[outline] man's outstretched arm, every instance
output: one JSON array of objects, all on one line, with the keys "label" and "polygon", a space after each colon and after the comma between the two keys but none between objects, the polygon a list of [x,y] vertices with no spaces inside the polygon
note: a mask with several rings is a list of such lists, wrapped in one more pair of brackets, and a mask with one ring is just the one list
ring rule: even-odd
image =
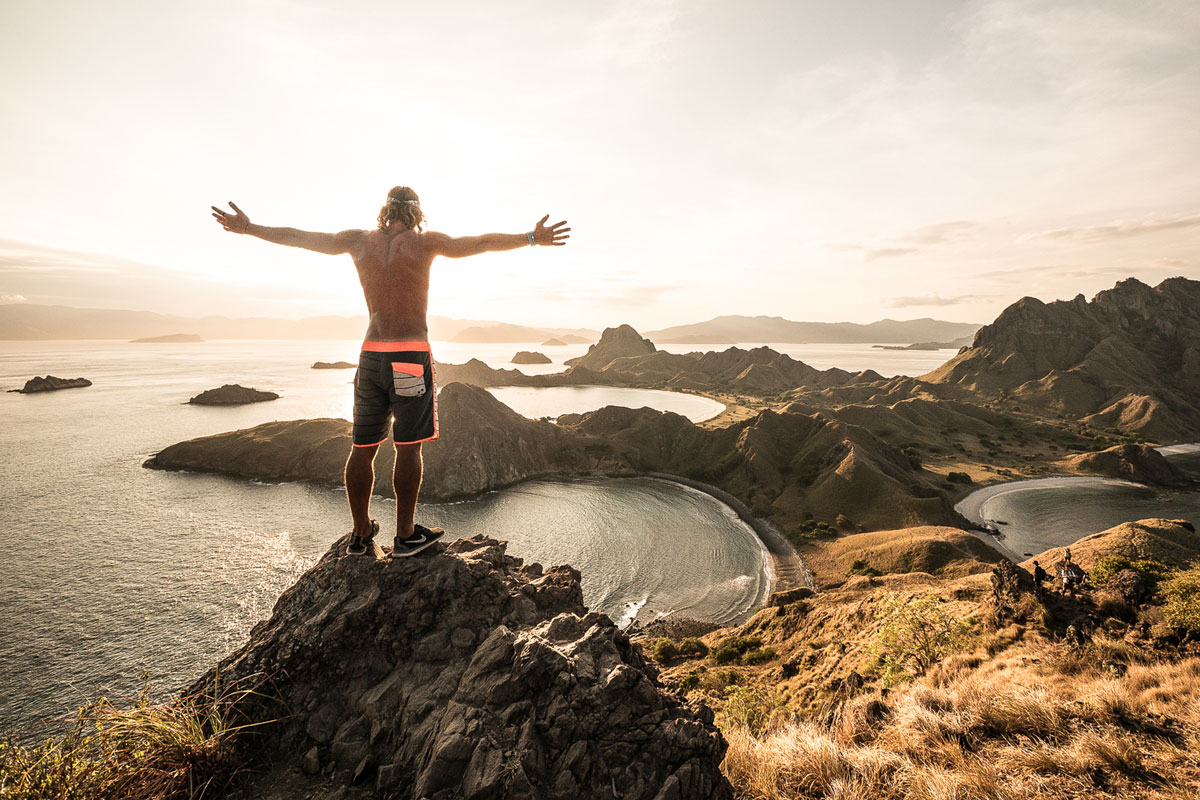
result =
[{"label": "man's outstretched arm", "polygon": [[363,232],[355,230],[345,231],[333,234],[303,231],[295,228],[262,226],[251,223],[247,215],[230,200],[229,204],[235,213],[229,213],[212,205],[213,216],[225,230],[234,233],[251,235],[269,242],[289,246],[298,247],[325,254],[341,254],[351,252]]},{"label": "man's outstretched arm", "polygon": [[546,215],[536,225],[534,230],[528,233],[514,234],[491,233],[478,236],[454,237],[439,233],[427,233],[427,240],[431,242],[436,254],[452,258],[460,258],[490,252],[510,250],[533,244],[544,246],[563,246],[569,238],[569,228],[564,220],[549,226],[544,225],[550,216]]}]

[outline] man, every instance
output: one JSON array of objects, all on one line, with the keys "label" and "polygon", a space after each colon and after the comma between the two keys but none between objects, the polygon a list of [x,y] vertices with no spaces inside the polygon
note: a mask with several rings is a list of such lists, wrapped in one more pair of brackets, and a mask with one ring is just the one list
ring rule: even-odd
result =
[{"label": "man", "polygon": [[370,315],[355,380],[353,444],[344,473],[353,527],[348,553],[363,554],[380,527],[368,514],[374,479],[373,462],[379,446],[386,441],[389,418],[396,452],[393,480],[397,515],[393,557],[406,557],[420,552],[442,536],[444,531],[415,524],[414,514],[422,476],[421,444],[438,438],[434,377],[426,321],[430,268],[435,256],[457,258],[527,246],[564,246],[570,230],[565,221],[546,226],[547,214],[527,233],[456,237],[424,230],[424,218],[416,192],[400,185],[390,190],[378,217],[377,230],[349,230],[331,234],[253,224],[245,213],[230,201],[231,212],[212,207],[214,217],[229,232],[251,235],[266,241],[332,255],[349,254],[355,263]]},{"label": "man", "polygon": [[1033,563],[1034,567],[1033,578],[1035,585],[1035,596],[1039,599],[1043,598],[1044,590],[1044,583],[1048,580],[1049,576],[1045,569],[1041,567],[1038,561],[1034,559]]}]

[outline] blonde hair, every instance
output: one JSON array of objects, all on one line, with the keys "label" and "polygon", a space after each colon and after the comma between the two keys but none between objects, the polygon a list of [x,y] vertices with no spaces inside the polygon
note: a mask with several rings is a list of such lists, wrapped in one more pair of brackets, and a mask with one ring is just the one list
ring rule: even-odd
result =
[{"label": "blonde hair", "polygon": [[388,230],[393,223],[399,223],[409,230],[424,230],[424,214],[420,207],[418,195],[411,188],[404,186],[396,186],[389,191],[387,200],[380,210],[378,218],[378,230]]}]

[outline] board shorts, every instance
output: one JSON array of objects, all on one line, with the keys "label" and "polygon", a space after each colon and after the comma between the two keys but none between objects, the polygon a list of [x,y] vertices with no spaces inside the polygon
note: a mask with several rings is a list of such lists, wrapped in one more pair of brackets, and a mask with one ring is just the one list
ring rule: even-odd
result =
[{"label": "board shorts", "polygon": [[392,421],[392,438],[395,444],[414,444],[439,438],[432,357],[429,342],[417,341],[389,342],[367,340],[363,344],[354,382],[353,443],[354,447],[372,447],[387,441],[387,424]]}]

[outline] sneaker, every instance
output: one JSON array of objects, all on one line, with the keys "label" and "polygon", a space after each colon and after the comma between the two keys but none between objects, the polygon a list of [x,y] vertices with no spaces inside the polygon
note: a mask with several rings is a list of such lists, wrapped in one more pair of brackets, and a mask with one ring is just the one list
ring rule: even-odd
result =
[{"label": "sneaker", "polygon": [[350,541],[347,548],[347,553],[351,555],[364,555],[368,550],[367,545],[379,531],[379,525],[377,521],[371,519],[371,535],[367,537],[363,537],[351,535]]},{"label": "sneaker", "polygon": [[392,557],[407,557],[417,554],[439,539],[444,535],[444,530],[440,528],[429,529],[417,523],[414,527],[414,535],[406,539],[395,538]]}]

